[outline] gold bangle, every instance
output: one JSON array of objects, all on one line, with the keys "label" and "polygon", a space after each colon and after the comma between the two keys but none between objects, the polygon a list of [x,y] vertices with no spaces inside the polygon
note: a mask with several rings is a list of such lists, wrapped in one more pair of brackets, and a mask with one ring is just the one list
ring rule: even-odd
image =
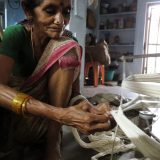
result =
[{"label": "gold bangle", "polygon": [[15,113],[20,114],[22,114],[22,105],[25,101],[26,100],[27,100],[31,97],[29,95],[22,93],[18,93],[14,98],[12,101],[12,109]]},{"label": "gold bangle", "polygon": [[26,105],[28,101],[33,97],[29,96],[24,100],[23,104],[22,102],[21,112],[23,116],[24,117],[28,117],[29,114],[24,112],[27,110],[26,109]]}]

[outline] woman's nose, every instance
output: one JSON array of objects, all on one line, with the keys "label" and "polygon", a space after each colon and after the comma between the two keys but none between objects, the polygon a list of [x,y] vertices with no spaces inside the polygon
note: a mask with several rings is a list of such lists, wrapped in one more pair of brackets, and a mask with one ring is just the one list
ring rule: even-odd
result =
[{"label": "woman's nose", "polygon": [[57,24],[64,24],[64,18],[61,12],[58,12],[54,17],[54,23]]}]

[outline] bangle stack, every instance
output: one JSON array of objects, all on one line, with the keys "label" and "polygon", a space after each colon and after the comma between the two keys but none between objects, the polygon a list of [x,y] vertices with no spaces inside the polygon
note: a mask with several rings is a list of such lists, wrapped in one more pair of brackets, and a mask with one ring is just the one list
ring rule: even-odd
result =
[{"label": "bangle stack", "polygon": [[26,104],[28,101],[28,100],[32,98],[32,97],[26,94],[22,93],[17,93],[17,94],[12,101],[12,106],[11,104],[12,108],[12,112],[13,111],[18,114],[21,115],[25,114],[24,113],[24,109],[25,111]]}]

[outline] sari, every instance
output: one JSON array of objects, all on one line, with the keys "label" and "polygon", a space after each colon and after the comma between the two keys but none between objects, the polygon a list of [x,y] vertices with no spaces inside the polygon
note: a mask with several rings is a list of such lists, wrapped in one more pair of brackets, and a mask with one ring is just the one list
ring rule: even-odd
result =
[{"label": "sari", "polygon": [[[30,160],[34,159],[38,160],[41,156],[43,148],[45,145],[45,134],[47,133],[48,125],[48,119],[32,116],[23,117],[15,114],[15,113],[2,109],[1,113],[0,132],[1,141],[0,142],[0,160],[22,160],[23,158],[28,156],[29,152],[30,156],[33,154],[33,157],[29,157]],[[47,90],[48,76],[50,68],[56,63],[58,62],[59,66],[63,69],[68,68],[74,68],[75,73],[74,76],[74,81],[76,80],[80,71],[81,49],[78,43],[72,39],[66,37],[62,37],[57,40],[50,40],[41,57],[35,69],[31,75],[27,78],[11,76],[9,83],[9,86],[15,88],[21,92],[27,93],[36,99],[46,103],[50,102],[49,101],[49,94]],[[77,55],[69,55],[68,52],[75,47]],[[39,156],[35,158],[34,153],[39,151]],[[36,147],[36,151],[32,150]]]}]

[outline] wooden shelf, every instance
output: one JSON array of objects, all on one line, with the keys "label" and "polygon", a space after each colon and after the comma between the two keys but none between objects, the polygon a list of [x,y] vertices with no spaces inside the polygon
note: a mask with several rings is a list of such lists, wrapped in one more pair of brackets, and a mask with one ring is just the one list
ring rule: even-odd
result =
[{"label": "wooden shelf", "polygon": [[110,16],[114,16],[127,15],[132,15],[138,13],[136,11],[132,11],[130,12],[122,12],[112,13],[104,14],[100,14],[101,17],[105,16],[104,17]]},{"label": "wooden shelf", "polygon": [[134,44],[111,44],[108,46],[113,47],[134,47]]},{"label": "wooden shelf", "polygon": [[104,32],[108,32],[121,31],[134,31],[136,29],[134,28],[125,28],[123,29],[99,29],[99,31]]},{"label": "wooden shelf", "polygon": [[[115,0],[105,0],[99,0],[99,4],[97,12],[98,14],[98,18],[96,31],[97,39],[99,40],[103,39],[107,41],[109,44],[108,43],[109,48],[109,52],[113,52],[113,54],[115,57],[115,59],[123,54],[133,53],[134,55],[135,45],[135,37],[136,27],[137,9],[137,5],[136,1],[133,1],[133,3],[129,0],[123,0],[119,1]],[[101,4],[109,4],[110,9],[109,7],[108,9],[104,6]],[[120,7],[121,4],[123,8],[118,8]],[[131,4],[135,5],[131,7]],[[104,10],[101,10],[101,6],[102,8]],[[115,42],[120,42],[118,43],[113,43]]]}]

